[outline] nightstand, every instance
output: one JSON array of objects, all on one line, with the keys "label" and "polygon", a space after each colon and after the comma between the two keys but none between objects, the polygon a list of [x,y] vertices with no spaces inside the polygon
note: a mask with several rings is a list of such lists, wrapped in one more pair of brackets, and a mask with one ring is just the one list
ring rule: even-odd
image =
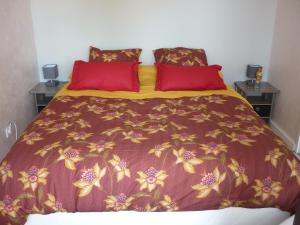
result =
[{"label": "nightstand", "polygon": [[47,87],[45,84],[45,82],[39,82],[35,87],[30,90],[30,94],[32,94],[34,95],[36,110],[38,113],[52,100],[55,95],[67,82],[60,82],[58,86],[52,87]]},{"label": "nightstand", "polygon": [[247,99],[249,103],[253,106],[254,111],[267,122],[269,122],[272,116],[272,113],[276,96],[276,95],[280,93],[280,91],[269,83],[267,82],[261,82],[259,86],[259,87],[248,86],[245,81],[238,81],[234,83],[235,87],[235,90],[245,98]]}]

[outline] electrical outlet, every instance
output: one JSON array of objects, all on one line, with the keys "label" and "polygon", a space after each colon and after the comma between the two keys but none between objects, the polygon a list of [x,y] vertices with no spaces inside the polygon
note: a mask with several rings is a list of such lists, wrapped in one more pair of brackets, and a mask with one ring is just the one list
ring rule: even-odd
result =
[{"label": "electrical outlet", "polygon": [[9,138],[12,133],[12,123],[9,123],[7,127],[6,127],[4,131],[5,133],[6,138]]},{"label": "electrical outlet", "polygon": [[296,153],[299,154],[300,154],[300,134],[298,138],[298,143],[296,149]]}]

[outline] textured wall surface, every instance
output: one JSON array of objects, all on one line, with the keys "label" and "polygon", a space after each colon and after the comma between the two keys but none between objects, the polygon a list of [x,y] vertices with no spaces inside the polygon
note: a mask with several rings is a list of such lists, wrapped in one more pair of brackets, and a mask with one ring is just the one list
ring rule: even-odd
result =
[{"label": "textured wall surface", "polygon": [[279,96],[275,110],[273,119],[277,125],[279,125],[296,144],[297,142],[300,129],[300,90],[299,86],[300,82],[300,46],[299,42],[300,32],[299,26],[300,16],[300,0],[279,0],[278,4],[274,36],[272,54],[271,58],[269,79],[275,86],[279,88],[281,92]]},{"label": "textured wall surface", "polygon": [[79,59],[87,60],[88,54],[88,48],[91,44],[104,49],[139,47],[143,49],[142,58],[143,64],[152,64],[154,60],[152,52],[154,48],[181,46],[205,48],[207,52],[209,64],[220,64],[224,66],[224,71],[226,82],[231,83],[235,80],[245,79],[246,64],[252,63],[264,65],[267,79],[268,66],[270,58],[272,39],[276,8],[276,0],[184,0],[62,0],[31,0],[35,35],[39,68],[48,63],[55,63],[59,64],[60,79],[66,80],[72,68],[74,60]]},{"label": "textured wall surface", "polygon": [[7,125],[9,121],[15,121],[18,126],[20,131],[24,130],[24,129],[33,117],[33,98],[28,92],[38,81],[38,76],[36,58],[36,53],[33,34],[30,0],[1,0],[0,13],[0,48],[1,52],[0,57],[0,159],[2,159],[14,142],[13,134],[9,139],[5,139],[4,129]]}]

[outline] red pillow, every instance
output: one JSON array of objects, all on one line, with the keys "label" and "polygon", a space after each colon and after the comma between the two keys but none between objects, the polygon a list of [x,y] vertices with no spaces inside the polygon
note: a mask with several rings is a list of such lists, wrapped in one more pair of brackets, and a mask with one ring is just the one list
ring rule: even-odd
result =
[{"label": "red pillow", "polygon": [[73,69],[71,82],[67,89],[74,90],[82,90],[91,89],[95,90],[118,91],[132,91],[137,92],[139,91],[138,68],[139,62],[112,62],[108,63],[100,62],[93,62],[75,61]]},{"label": "red pillow", "polygon": [[211,90],[226,89],[223,79],[219,75],[219,71],[223,68],[218,65],[206,66],[202,66],[186,67],[178,66],[163,64],[156,64],[157,68],[156,90],[160,91],[181,90]]}]

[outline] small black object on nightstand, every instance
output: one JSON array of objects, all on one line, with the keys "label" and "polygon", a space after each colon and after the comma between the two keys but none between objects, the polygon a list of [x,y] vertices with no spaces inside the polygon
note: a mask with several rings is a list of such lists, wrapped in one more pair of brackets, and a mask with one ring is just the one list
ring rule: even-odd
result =
[{"label": "small black object on nightstand", "polygon": [[50,87],[46,86],[46,83],[44,82],[39,82],[35,87],[30,90],[30,94],[32,94],[34,95],[36,110],[39,113],[43,108],[47,106],[48,103],[52,100],[55,95],[67,82],[58,82],[60,83],[56,86]]},{"label": "small black object on nightstand", "polygon": [[258,88],[256,87],[252,87],[247,85],[245,81],[238,81],[234,83],[235,87],[235,90],[245,98],[247,99],[249,103],[253,106],[254,111],[267,122],[269,122],[272,116],[272,113],[276,96],[276,94],[280,94],[280,91],[269,83],[267,82],[261,82]]}]

